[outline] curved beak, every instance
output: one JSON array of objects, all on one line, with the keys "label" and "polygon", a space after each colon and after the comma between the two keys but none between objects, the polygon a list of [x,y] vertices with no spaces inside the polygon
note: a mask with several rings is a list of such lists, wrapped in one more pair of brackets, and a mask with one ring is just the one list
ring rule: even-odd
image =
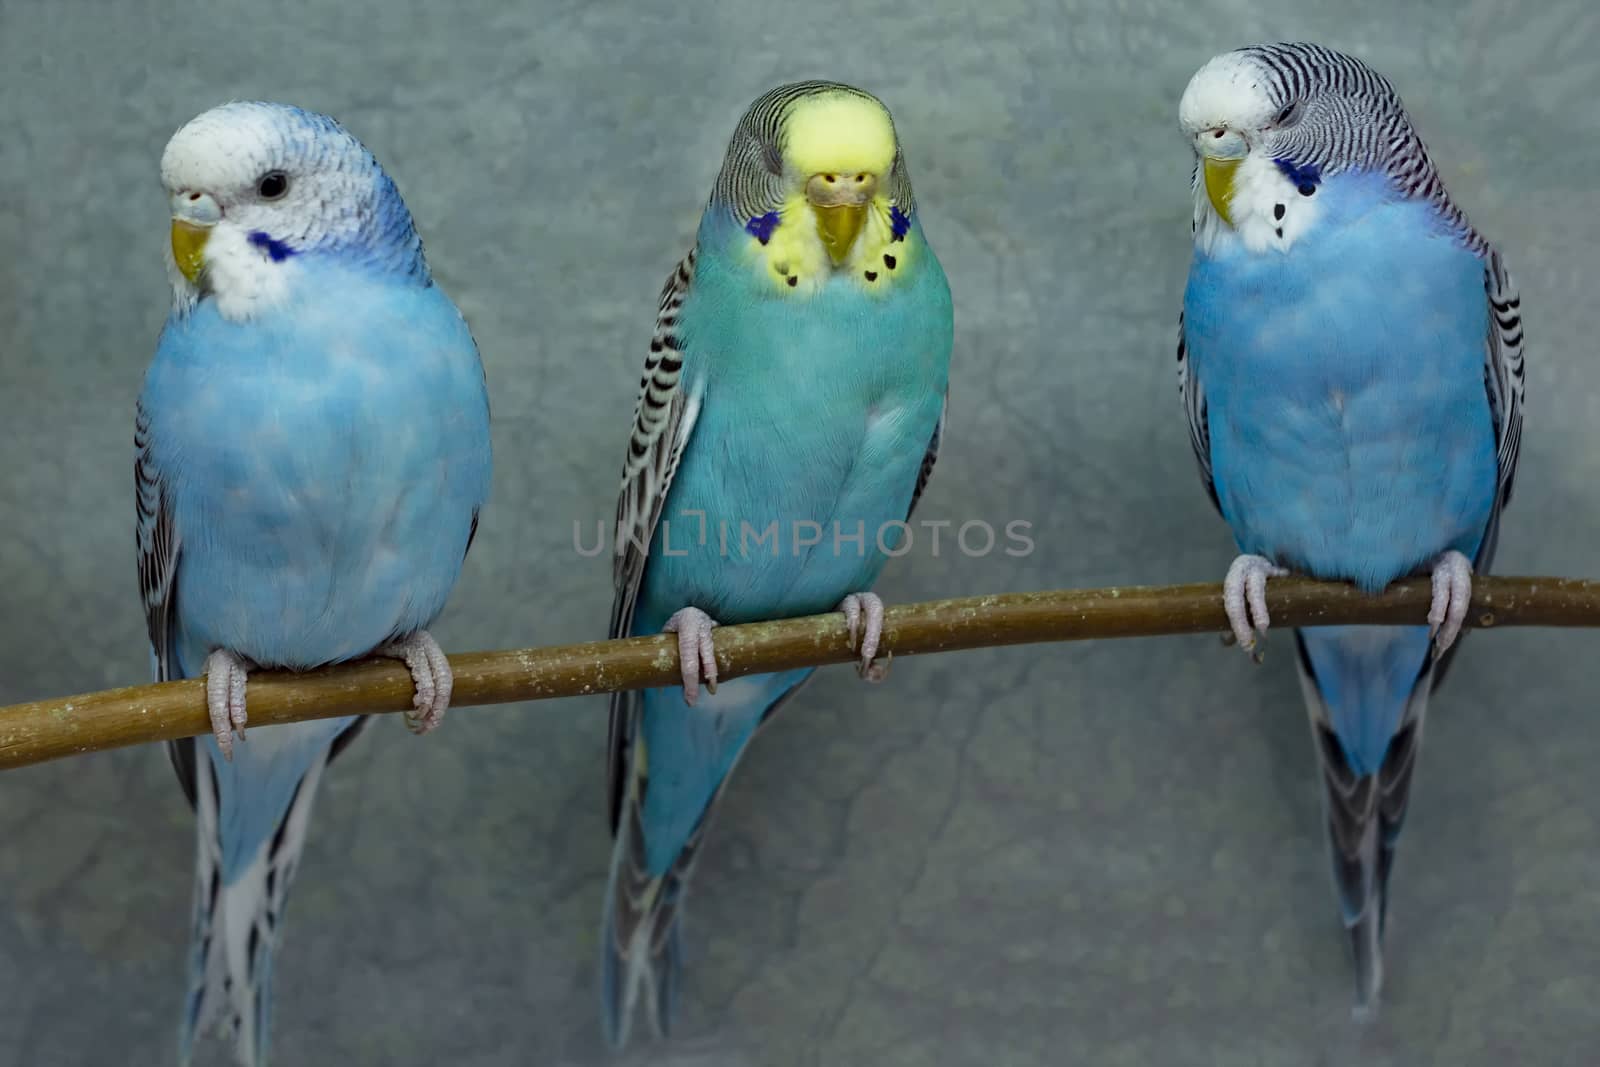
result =
[{"label": "curved beak", "polygon": [[171,199],[171,245],[175,262],[179,270],[191,284],[197,284],[204,265],[204,249],[213,228],[222,217],[222,212],[214,197],[207,193],[185,190],[174,194]]},{"label": "curved beak", "polygon": [[806,184],[806,196],[816,215],[818,232],[836,267],[847,260],[866,219],[868,209],[876,190],[877,179],[874,174],[861,172],[853,174],[821,173],[812,176]]},{"label": "curved beak", "polygon": [[1202,158],[1203,177],[1208,198],[1220,218],[1231,227],[1235,224],[1231,212],[1231,204],[1235,190],[1235,181],[1238,168],[1248,153],[1249,147],[1243,135],[1225,128],[1219,127],[1202,132],[1197,138],[1197,148]]}]

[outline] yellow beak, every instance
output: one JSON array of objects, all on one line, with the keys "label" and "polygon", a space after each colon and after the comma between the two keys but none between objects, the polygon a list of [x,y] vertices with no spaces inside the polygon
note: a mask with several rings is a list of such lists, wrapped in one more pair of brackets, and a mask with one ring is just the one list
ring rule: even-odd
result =
[{"label": "yellow beak", "polygon": [[198,284],[198,279],[204,264],[203,252],[211,231],[210,227],[202,226],[180,219],[173,219],[171,229],[171,242],[174,259],[179,270],[191,284]]},{"label": "yellow beak", "polygon": [[1233,198],[1236,173],[1242,158],[1229,159],[1205,157],[1203,161],[1203,174],[1208,198],[1217,213],[1231,228],[1234,224],[1231,215],[1231,202]]},{"label": "yellow beak", "polygon": [[838,266],[846,260],[863,225],[867,214],[867,205],[863,203],[828,206],[814,206],[819,234],[834,264]]}]

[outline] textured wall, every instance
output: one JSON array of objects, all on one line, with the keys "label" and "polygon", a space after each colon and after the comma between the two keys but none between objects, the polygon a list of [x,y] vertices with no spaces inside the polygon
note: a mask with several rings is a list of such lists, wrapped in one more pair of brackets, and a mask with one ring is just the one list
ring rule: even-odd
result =
[{"label": "textured wall", "polygon": [[[1600,408],[1592,365],[1597,241],[1596,13],[1584,0],[1528,5],[1389,2],[1307,5],[1283,18],[1248,0],[759,4],[523,3],[210,3],[181,16],[126,3],[0,2],[0,703],[143,681],[148,665],[132,565],[132,404],[166,306],[158,152],[179,123],[228,97],[278,98],[336,114],[384,160],[414,210],[438,277],[472,322],[489,370],[498,456],[494,497],[439,637],[458,650],[600,637],[610,598],[607,564],[572,557],[571,520],[608,517],[657,288],[686,246],[734,120],[753,95],[782,79],[828,75],[873,89],[895,110],[926,223],[956,293],[958,334],[949,436],[921,516],[1033,521],[1038,547],[1029,559],[914,553],[889,569],[879,590],[897,600],[1008,589],[1221,578],[1232,544],[1199,488],[1176,401],[1173,329],[1188,252],[1188,151],[1175,129],[1176,101],[1190,73],[1215,51],[1258,40],[1306,37],[1358,52],[1391,76],[1406,97],[1455,195],[1506,252],[1523,288],[1530,344],[1528,420],[1519,489],[1501,541],[1502,572],[1600,575]],[[741,765],[690,903],[691,968],[680,1040],[629,1059],[670,1064],[1337,1064],[1476,1064],[1573,1062],[1600,1037],[1600,824],[1588,782],[1600,757],[1591,634],[1517,631],[1471,637],[1433,718],[1397,879],[1385,1016],[1365,1032],[1349,1023],[1350,978],[1323,857],[1308,738],[1284,638],[1257,671],[1207,637],[996,651],[897,662],[890,685],[868,691],[843,669],[828,670]],[[279,956],[275,1047],[279,1064],[599,1064],[595,930],[608,852],[602,813],[602,700],[457,712],[425,742],[380,722],[326,779]],[[40,1067],[171,1062],[191,876],[191,818],[162,755],[153,748],[93,756],[0,775],[0,1063]]]}]

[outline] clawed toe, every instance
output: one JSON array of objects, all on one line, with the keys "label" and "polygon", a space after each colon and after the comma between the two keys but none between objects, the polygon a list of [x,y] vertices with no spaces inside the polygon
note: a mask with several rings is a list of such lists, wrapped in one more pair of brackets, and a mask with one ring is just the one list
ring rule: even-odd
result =
[{"label": "clawed toe", "polygon": [[207,658],[205,671],[208,710],[215,739],[225,759],[231,761],[233,741],[233,735],[236,731],[241,742],[245,739],[245,727],[248,720],[245,693],[249,664],[237,654],[224,649],[217,649]]},{"label": "clawed toe", "polygon": [[1265,635],[1270,623],[1265,594],[1268,578],[1287,576],[1288,571],[1262,556],[1245,554],[1236,558],[1230,566],[1224,584],[1224,603],[1231,630],[1232,642],[1224,636],[1224,643],[1235,643],[1257,663],[1262,661]]},{"label": "clawed toe", "polygon": [[703,611],[693,607],[685,607],[672,615],[663,627],[663,632],[677,633],[683,695],[686,704],[692,707],[697,700],[702,679],[708,693],[715,695],[717,689],[718,671],[712,632],[720,624]]},{"label": "clawed toe", "polygon": [[893,655],[892,650],[880,660],[875,660],[869,664],[858,664],[857,669],[858,676],[870,684],[879,684],[886,680],[890,673]]},{"label": "clawed toe", "polygon": [[880,682],[888,676],[890,655],[880,664],[875,662],[882,635],[884,615],[884,604],[878,596],[870,592],[848,594],[840,603],[837,609],[845,614],[850,648],[859,652],[857,672],[862,679],[872,683]]},{"label": "clawed toe", "polygon": [[414,686],[413,709],[405,715],[408,728],[418,735],[425,734],[438,726],[449,706],[453,690],[453,673],[447,658],[438,644],[426,631],[418,631],[408,637],[378,650],[378,654],[403,660],[412,676]]},{"label": "clawed toe", "polygon": [[1443,655],[1458,638],[1470,607],[1473,575],[1470,561],[1460,552],[1452,550],[1443,554],[1435,561],[1432,572],[1432,599],[1428,616],[1435,657]]}]

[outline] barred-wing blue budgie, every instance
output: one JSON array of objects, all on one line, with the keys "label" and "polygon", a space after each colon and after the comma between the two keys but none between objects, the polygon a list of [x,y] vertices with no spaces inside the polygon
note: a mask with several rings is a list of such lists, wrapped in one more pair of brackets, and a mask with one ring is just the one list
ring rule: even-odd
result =
[{"label": "barred-wing blue budgie", "polygon": [[1309,43],[1250,47],[1215,57],[1194,76],[1180,102],[1180,121],[1195,150],[1193,259],[1184,300],[1179,351],[1180,387],[1203,480],[1242,552],[1228,571],[1224,594],[1234,635],[1247,652],[1266,629],[1265,583],[1290,570],[1375,591],[1408,574],[1432,574],[1433,599],[1427,626],[1305,628],[1296,633],[1298,661],[1318,756],[1337,897],[1355,954],[1358,1016],[1376,1011],[1382,979],[1381,944],[1394,851],[1406,810],[1428,702],[1469,607],[1472,574],[1489,568],[1518,458],[1523,390],[1522,328],[1518,295],[1499,254],[1454,205],[1391,84],[1357,59]]},{"label": "barred-wing blue budgie", "polygon": [[172,743],[171,758],[197,817],[198,856],[188,998],[181,1025],[180,1058],[187,1063],[195,1035],[215,1023],[234,1040],[238,1062],[259,1067],[266,1061],[272,955],[320,777],[329,759],[354,737],[363,719],[341,717],[246,730],[246,673],[256,667],[303,669],[378,653],[404,659],[416,682],[413,730],[436,726],[449,703],[452,679],[447,661],[425,628],[441,611],[459,573],[490,485],[489,409],[482,366],[465,321],[431,278],[413,222],[393,183],[361,144],[330,118],[274,103],[234,103],[203,113],[177,132],[165,150],[160,171],[170,199],[173,305],[139,399],[136,431],[139,574],[158,679],[204,676],[215,736]]},{"label": "barred-wing blue budgie", "polygon": [[676,631],[683,662],[683,686],[616,695],[612,702],[609,787],[615,844],[602,930],[603,1021],[608,1040],[623,1045],[641,991],[657,1033],[669,1030],[680,971],[680,925],[687,882],[719,794],[753,733],[812,673],[802,669],[717,684],[712,629],[718,625],[842,610],[858,643],[863,677],[878,678],[883,605],[870,591],[938,453],[952,343],[952,307],[945,277],[925,237],[890,114],[873,96],[841,84],[808,82],[776,88],[754,101],[735,131],[692,249],[665,285],[643,378],[619,498],[613,636]]}]

